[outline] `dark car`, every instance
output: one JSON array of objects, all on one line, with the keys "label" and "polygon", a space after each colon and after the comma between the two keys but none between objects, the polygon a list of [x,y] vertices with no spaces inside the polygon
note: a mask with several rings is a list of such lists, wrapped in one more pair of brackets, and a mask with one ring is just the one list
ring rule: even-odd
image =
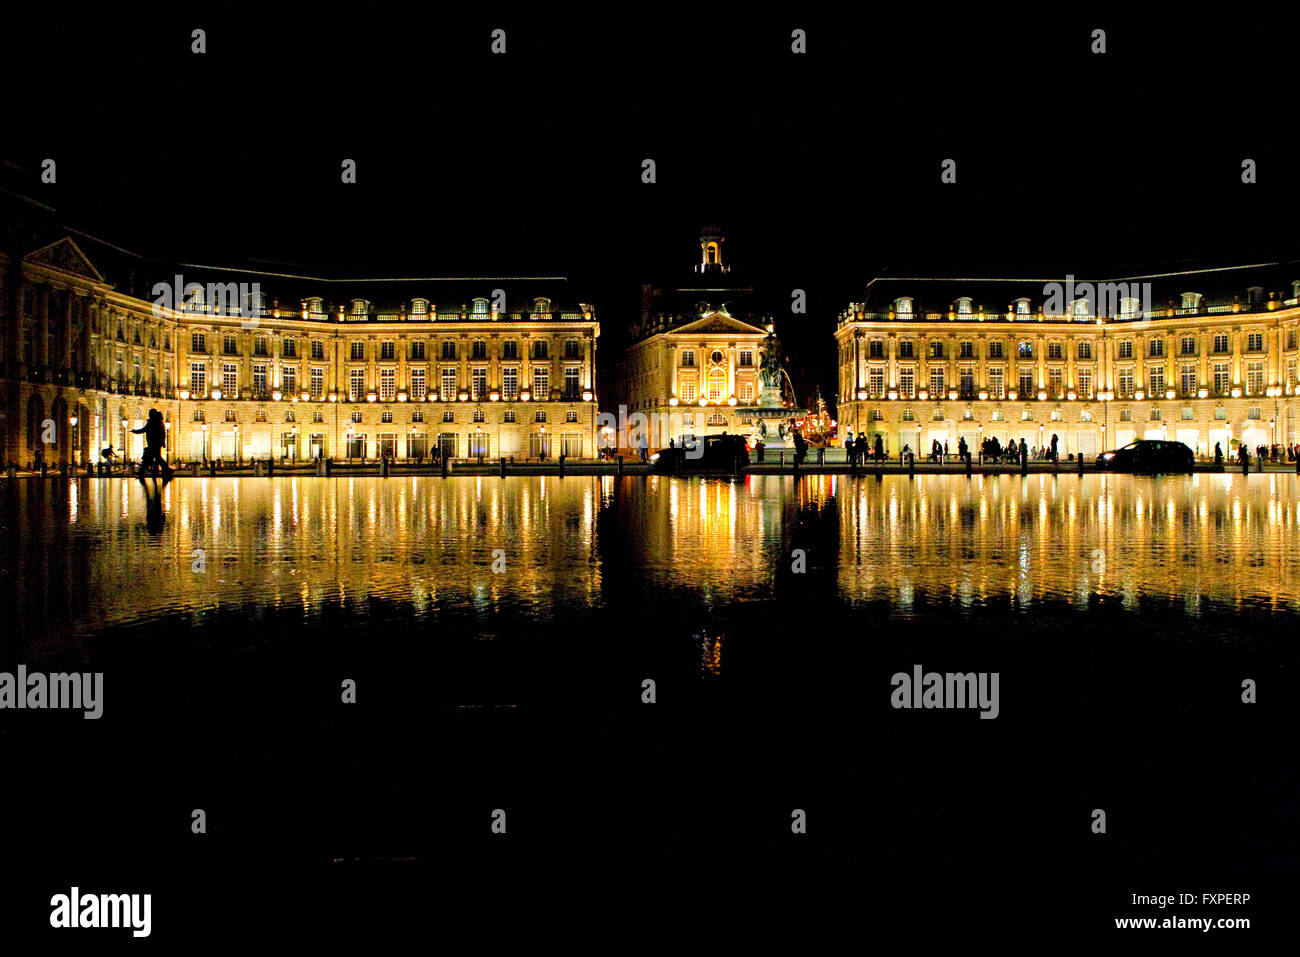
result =
[{"label": "dark car", "polygon": [[650,462],[654,470],[667,473],[680,472],[732,472],[749,464],[749,447],[744,437],[737,435],[711,435],[693,439],[689,437],[669,448],[657,450],[650,457]]},{"label": "dark car", "polygon": [[1185,443],[1163,440],[1138,440],[1116,450],[1105,452],[1098,456],[1096,464],[1098,469],[1127,472],[1156,473],[1189,473],[1193,471],[1194,456],[1192,451]]}]

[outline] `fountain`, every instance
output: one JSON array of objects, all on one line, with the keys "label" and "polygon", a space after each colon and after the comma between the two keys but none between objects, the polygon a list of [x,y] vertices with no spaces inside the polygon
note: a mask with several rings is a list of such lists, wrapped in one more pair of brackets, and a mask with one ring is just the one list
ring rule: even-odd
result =
[{"label": "fountain", "polygon": [[773,327],[769,326],[767,336],[761,346],[759,376],[761,386],[758,405],[744,409],[742,423],[753,428],[748,438],[751,449],[756,448],[758,442],[762,442],[766,451],[780,451],[794,448],[791,421],[802,414],[803,410],[786,406],[783,402],[781,384],[783,379],[790,381],[779,361],[778,346]]}]

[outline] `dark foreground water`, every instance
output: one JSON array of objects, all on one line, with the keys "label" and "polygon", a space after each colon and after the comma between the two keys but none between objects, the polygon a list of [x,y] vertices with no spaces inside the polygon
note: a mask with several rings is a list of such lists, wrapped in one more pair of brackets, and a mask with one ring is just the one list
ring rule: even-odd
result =
[{"label": "dark foreground water", "polygon": [[[257,877],[267,869],[400,857],[445,874],[615,874],[649,868],[689,883],[738,875],[894,875],[892,906],[916,902],[915,881],[954,882],[962,890],[931,895],[935,915],[989,889],[988,874],[1004,871],[1026,907],[1088,908],[1093,920],[1158,877],[1178,883],[1202,872],[1227,889],[1300,866],[1300,785],[1294,741],[1300,613],[1300,483],[1294,475],[1156,477],[1037,475],[1025,477],[750,477],[741,482],[655,478],[177,479],[151,510],[139,483],[105,480],[0,485],[0,665],[105,673],[105,716],[97,722],[49,712],[0,712],[9,853],[52,875],[130,868],[144,884],[171,873]],[[891,708],[892,674],[927,670],[1000,673],[1000,715]],[[207,811],[208,834],[190,834],[191,809]],[[792,809],[808,813],[808,834],[791,835]],[[489,832],[495,808],[507,811],[507,837]],[[1258,704],[1241,703],[1244,679],[1257,682]],[[1107,834],[1090,832],[1095,808],[1107,811]],[[347,679],[357,682],[357,704],[339,700]],[[655,681],[656,704],[642,703],[644,680]]]}]

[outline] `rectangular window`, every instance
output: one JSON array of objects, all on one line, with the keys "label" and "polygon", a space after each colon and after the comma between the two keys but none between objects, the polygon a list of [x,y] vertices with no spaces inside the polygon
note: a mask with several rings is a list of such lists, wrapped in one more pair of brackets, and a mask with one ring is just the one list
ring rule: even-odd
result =
[{"label": "rectangular window", "polygon": [[1198,386],[1197,379],[1197,367],[1193,364],[1186,364],[1181,367],[1180,375],[1181,393],[1187,397],[1193,397],[1197,391]]},{"label": "rectangular window", "polygon": [[1060,360],[1062,357],[1062,344],[1058,341],[1053,341],[1048,343],[1048,360]]},{"label": "rectangular window", "polygon": [[739,365],[742,367],[752,367],[753,363],[753,351],[749,349],[741,349],[739,352]]},{"label": "rectangular window", "polygon": [[974,358],[974,343],[971,341],[961,341],[959,348],[959,358],[966,359]]},{"label": "rectangular window", "polygon": [[1263,349],[1263,334],[1259,332],[1250,332],[1247,337],[1247,351],[1259,351]]},{"label": "rectangular window", "polygon": [[1059,369],[1052,369],[1049,373],[1049,396],[1054,399],[1059,399],[1063,397],[1063,372]]},{"label": "rectangular window", "polygon": [[446,361],[451,361],[457,359],[456,343],[453,341],[443,341],[442,345],[441,354],[442,359]]},{"label": "rectangular window", "polygon": [[879,398],[884,396],[885,370],[883,366],[871,366],[868,371],[868,386],[870,394],[874,398]]},{"label": "rectangular window", "polygon": [[472,344],[472,354],[471,358],[474,360],[485,360],[487,357],[487,343],[483,340],[475,340]]},{"label": "rectangular window", "polygon": [[944,346],[942,341],[936,340],[932,340],[929,344],[929,357],[932,359],[940,359],[944,358]]},{"label": "rectangular window", "polygon": [[1003,359],[1003,343],[999,340],[993,340],[988,343],[988,358],[993,359]]},{"label": "rectangular window", "polygon": [[880,359],[884,357],[884,344],[883,340],[878,339],[874,339],[869,342],[869,358],[876,359]]},{"label": "rectangular window", "polygon": [[1196,341],[1194,336],[1185,336],[1181,338],[1181,355],[1194,355],[1196,351]]},{"label": "rectangular window", "polygon": [[487,371],[485,367],[474,367],[471,371],[471,383],[472,397],[474,401],[481,401],[487,398]]},{"label": "rectangular window", "polygon": [[899,369],[899,390],[900,396],[907,399],[911,399],[915,398],[915,372],[914,368],[909,366]]},{"label": "rectangular window", "polygon": [[1219,394],[1227,394],[1230,388],[1230,378],[1229,363],[1223,362],[1215,362],[1213,368],[1213,380],[1215,392]]},{"label": "rectangular window", "polygon": [[223,395],[228,398],[233,398],[237,397],[238,391],[238,366],[234,364],[223,364],[222,375],[222,385]]},{"label": "rectangular window", "polygon": [[1021,367],[1019,370],[1019,388],[1018,393],[1020,398],[1025,399],[1030,397],[1035,394],[1034,381],[1034,373],[1031,367]]},{"label": "rectangular window", "polygon": [[381,341],[381,360],[393,360],[395,357],[395,343],[392,341]]},{"label": "rectangular window", "polygon": [[311,340],[311,358],[315,360],[324,360],[324,344],[322,340]]},{"label": "rectangular window", "polygon": [[457,397],[457,371],[453,368],[444,368],[441,373],[441,393],[440,398],[444,401],[454,401]]},{"label": "rectangular window", "polygon": [[544,401],[549,399],[549,369],[542,367],[533,369],[533,398],[540,401]]},{"label": "rectangular window", "polygon": [[906,359],[914,358],[914,343],[910,340],[902,340],[899,344],[899,357]]},{"label": "rectangular window", "polygon": [[1247,370],[1247,393],[1250,395],[1258,395],[1263,393],[1264,383],[1264,362],[1249,362]]},{"label": "rectangular window", "polygon": [[350,356],[353,361],[357,361],[364,360],[364,342],[360,341],[353,341],[351,344],[351,349]]},{"label": "rectangular window", "polygon": [[1215,333],[1213,340],[1213,351],[1220,354],[1229,352],[1229,336],[1225,333]]},{"label": "rectangular window", "polygon": [[196,353],[206,353],[205,342],[205,334],[196,332],[191,336],[191,352]]},{"label": "rectangular window", "polygon": [[1122,398],[1128,398],[1132,396],[1134,392],[1134,378],[1132,369],[1121,369],[1118,374],[1118,395]]},{"label": "rectangular window", "polygon": [[518,367],[507,367],[503,369],[503,397],[508,400],[513,400],[518,397],[519,387]]},{"label": "rectangular window", "polygon": [[1088,369],[1078,371],[1077,375],[1078,379],[1078,395],[1082,398],[1090,400],[1093,396],[1092,372]]},{"label": "rectangular window", "polygon": [[963,398],[973,398],[975,393],[975,375],[973,367],[964,367],[960,368],[959,391]]},{"label": "rectangular window", "polygon": [[206,386],[206,369],[204,363],[192,363],[190,369],[190,390],[194,398],[206,397],[207,393]]},{"label": "rectangular window", "polygon": [[319,402],[324,397],[324,368],[314,367],[310,371],[310,391],[312,399]]},{"label": "rectangular window", "polygon": [[415,340],[410,343],[410,360],[415,361],[424,361],[426,357],[425,344],[424,340]]},{"label": "rectangular window", "polygon": [[572,360],[581,358],[580,349],[580,344],[578,340],[566,340],[565,347],[565,358]]},{"label": "rectangular window", "polygon": [[227,355],[238,355],[237,338],[234,334],[227,334],[223,335],[223,353]]},{"label": "rectangular window", "polygon": [[502,358],[508,360],[518,360],[518,342],[514,340],[507,340],[502,343]]},{"label": "rectangular window", "polygon": [[1153,338],[1149,340],[1149,357],[1162,357],[1164,354],[1164,341],[1160,338]]},{"label": "rectangular window", "polygon": [[749,383],[745,383],[740,388],[740,401],[744,403],[751,403],[753,400],[753,386]]},{"label": "rectangular window", "polygon": [[292,338],[285,338],[282,343],[282,356],[286,358],[296,358],[296,340]]},{"label": "rectangular window", "polygon": [[573,400],[579,399],[581,394],[580,381],[580,368],[576,367],[565,368],[565,380],[564,389],[566,398]]},{"label": "rectangular window", "polygon": [[681,351],[681,367],[694,367],[694,351],[690,349],[686,349]]},{"label": "rectangular window", "polygon": [[1132,358],[1132,341],[1128,340],[1124,340],[1119,343],[1118,357],[1124,359]]},{"label": "rectangular window", "polygon": [[252,385],[253,391],[256,395],[261,395],[265,393],[267,388],[267,366],[264,364],[255,364],[253,367],[253,381]]},{"label": "rectangular window", "polygon": [[944,371],[942,367],[931,367],[929,371],[929,390],[931,398],[939,399],[944,393]]},{"label": "rectangular window", "polygon": [[1163,367],[1156,367],[1148,370],[1148,377],[1149,395],[1153,398],[1162,396],[1165,391],[1165,377]]},{"label": "rectangular window", "polygon": [[380,370],[380,397],[381,401],[388,402],[394,401],[396,393],[395,384],[396,370],[393,368],[385,368]]},{"label": "rectangular window", "polygon": [[363,369],[351,369],[349,377],[349,399],[352,401],[358,401],[363,397],[365,386],[364,382],[365,372]]},{"label": "rectangular window", "polygon": [[1077,358],[1081,360],[1090,360],[1092,357],[1092,344],[1090,340],[1078,341],[1077,347],[1078,351]]},{"label": "rectangular window", "polygon": [[993,367],[988,369],[988,391],[991,397],[995,399],[1001,399],[1005,398],[1005,394],[1004,371],[1002,367]]},{"label": "rectangular window", "polygon": [[410,397],[412,401],[424,401],[427,395],[426,369],[421,368],[416,368],[411,370],[410,375]]},{"label": "rectangular window", "polygon": [[678,394],[681,401],[691,403],[695,401],[696,397],[696,381],[692,379],[679,382]]}]

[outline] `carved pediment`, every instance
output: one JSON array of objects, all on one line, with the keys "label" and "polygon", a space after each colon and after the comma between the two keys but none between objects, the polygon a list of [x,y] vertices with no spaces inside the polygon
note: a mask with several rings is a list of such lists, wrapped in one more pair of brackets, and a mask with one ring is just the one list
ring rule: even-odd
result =
[{"label": "carved pediment", "polygon": [[31,252],[24,257],[24,261],[42,265],[98,282],[105,282],[103,277],[71,238],[66,237],[51,244]]},{"label": "carved pediment", "polygon": [[736,334],[766,336],[766,330],[742,321],[720,312],[715,312],[671,330],[671,334],[686,334],[690,335],[703,334]]}]

